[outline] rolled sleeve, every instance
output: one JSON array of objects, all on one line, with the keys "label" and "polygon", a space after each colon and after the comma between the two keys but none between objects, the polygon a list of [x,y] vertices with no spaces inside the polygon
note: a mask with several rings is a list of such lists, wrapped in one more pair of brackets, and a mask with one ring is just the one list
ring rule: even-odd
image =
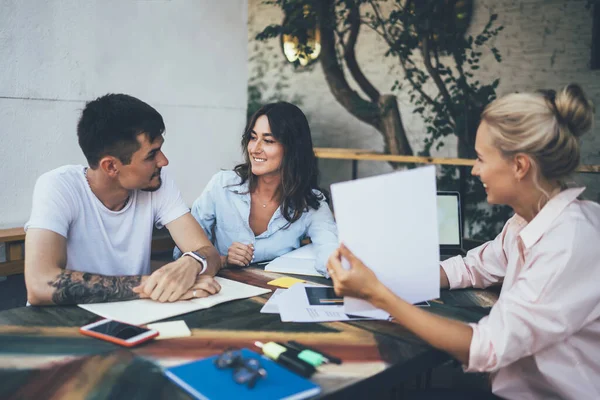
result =
[{"label": "rolled sleeve", "polygon": [[509,233],[509,228],[511,224],[511,219],[505,225],[501,233],[493,240],[485,243],[480,246],[469,251],[465,257],[457,256],[444,261],[440,264],[448,278],[450,288],[453,289],[470,287],[485,288],[502,281],[505,275],[508,262],[504,249],[505,242]]},{"label": "rolled sleeve", "polygon": [[471,283],[466,277],[465,271],[466,267],[462,256],[456,256],[442,262],[440,265],[446,274],[449,284],[450,289],[454,289],[468,287]]},{"label": "rolled sleeve", "polygon": [[307,233],[315,247],[316,256],[315,269],[322,275],[329,278],[326,267],[327,261],[330,255],[334,252],[338,245],[337,226],[328,205],[325,201],[321,201],[319,209],[312,212],[308,226]]},{"label": "rolled sleeve", "polygon": [[213,229],[215,223],[216,217],[215,203],[213,200],[208,186],[197,200],[195,200],[192,207],[192,215],[198,222],[206,234],[209,240],[214,244]]},{"label": "rolled sleeve", "polygon": [[494,370],[497,365],[497,359],[487,326],[472,323],[468,325],[473,329],[473,334],[470,346],[468,365],[464,367],[465,372],[481,372]]}]

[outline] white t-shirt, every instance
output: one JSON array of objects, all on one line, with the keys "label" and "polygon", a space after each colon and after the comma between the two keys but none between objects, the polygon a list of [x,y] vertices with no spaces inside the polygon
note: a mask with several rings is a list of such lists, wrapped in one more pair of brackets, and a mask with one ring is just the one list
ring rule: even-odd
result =
[{"label": "white t-shirt", "polygon": [[163,170],[161,174],[162,186],[155,192],[134,191],[125,207],[119,211],[112,211],[105,207],[99,199],[92,192],[85,176],[85,167],[80,165],[67,165],[48,172],[38,178],[34,190],[31,216],[24,229],[39,228],[50,230],[67,238],[67,269],[110,276],[137,275],[148,275],[150,271],[150,256],[153,227],[161,228],[189,211],[174,183]]}]

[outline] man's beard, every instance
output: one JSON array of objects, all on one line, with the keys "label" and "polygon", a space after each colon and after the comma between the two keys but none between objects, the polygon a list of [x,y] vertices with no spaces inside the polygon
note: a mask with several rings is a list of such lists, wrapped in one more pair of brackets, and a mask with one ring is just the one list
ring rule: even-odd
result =
[{"label": "man's beard", "polygon": [[[162,186],[162,182],[161,171],[159,171],[157,175],[158,177],[158,184],[155,186],[149,186],[145,188],[142,188],[141,191],[148,192],[154,192],[158,190]],[[151,180],[155,178],[153,176]]]}]

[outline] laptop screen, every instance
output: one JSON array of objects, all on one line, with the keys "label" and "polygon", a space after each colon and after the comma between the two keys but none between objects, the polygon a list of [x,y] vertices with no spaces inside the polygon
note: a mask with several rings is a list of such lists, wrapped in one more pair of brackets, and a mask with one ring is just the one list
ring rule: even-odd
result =
[{"label": "laptop screen", "polygon": [[437,192],[437,199],[438,224],[439,236],[440,248],[461,246],[460,200],[458,192]]}]

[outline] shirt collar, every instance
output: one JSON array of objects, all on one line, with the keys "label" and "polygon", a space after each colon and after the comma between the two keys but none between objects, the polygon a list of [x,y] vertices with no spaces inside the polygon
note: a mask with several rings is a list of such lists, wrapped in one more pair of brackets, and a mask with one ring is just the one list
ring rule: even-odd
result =
[{"label": "shirt collar", "polygon": [[[241,178],[236,175],[235,179],[225,183],[223,187],[233,193],[243,195],[249,195],[249,181],[247,180],[243,183],[238,183]],[[249,204],[249,196],[242,196],[245,201]]]},{"label": "shirt collar", "polygon": [[573,188],[564,190],[553,197],[548,202],[532,220],[520,231],[519,235],[525,246],[528,249],[534,245],[548,229],[554,220],[562,213],[564,209],[580,195],[586,188],[584,186],[579,188]]}]

